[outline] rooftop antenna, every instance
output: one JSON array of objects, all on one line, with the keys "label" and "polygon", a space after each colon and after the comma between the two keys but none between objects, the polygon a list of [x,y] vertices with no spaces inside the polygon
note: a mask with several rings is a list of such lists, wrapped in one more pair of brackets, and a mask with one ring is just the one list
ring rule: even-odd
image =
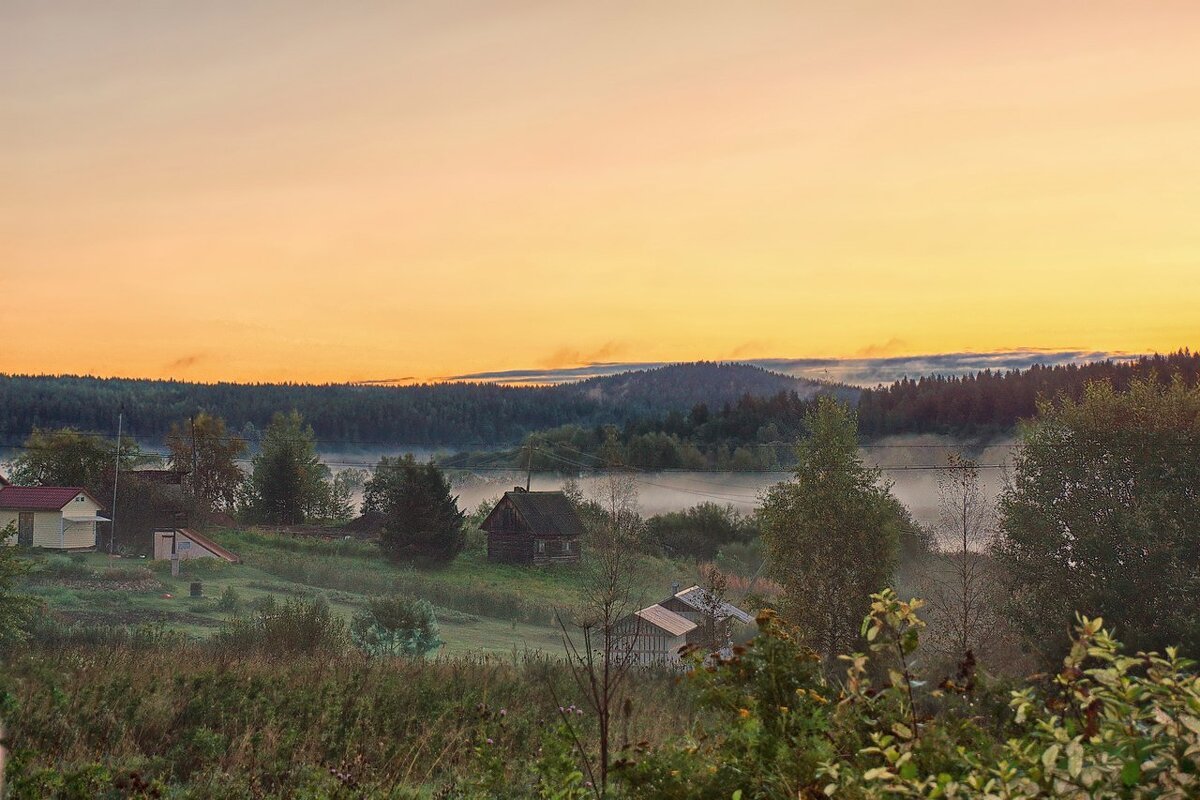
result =
[{"label": "rooftop antenna", "polygon": [[115,543],[115,530],[119,471],[120,465],[123,423],[123,402],[119,408],[117,441],[116,448],[116,458],[114,468],[114,477],[112,506],[110,514],[110,531],[109,554],[110,558],[114,555]]}]

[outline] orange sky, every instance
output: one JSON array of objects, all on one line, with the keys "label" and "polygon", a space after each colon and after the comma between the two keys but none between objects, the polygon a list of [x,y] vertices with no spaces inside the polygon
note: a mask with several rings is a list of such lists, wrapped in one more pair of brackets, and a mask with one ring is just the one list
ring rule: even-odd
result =
[{"label": "orange sky", "polygon": [[244,380],[368,380],[624,360],[874,355],[1033,347],[1150,351],[1200,345],[1200,3],[828,2],[679,3],[487,2],[15,2],[0,9],[0,371]]}]

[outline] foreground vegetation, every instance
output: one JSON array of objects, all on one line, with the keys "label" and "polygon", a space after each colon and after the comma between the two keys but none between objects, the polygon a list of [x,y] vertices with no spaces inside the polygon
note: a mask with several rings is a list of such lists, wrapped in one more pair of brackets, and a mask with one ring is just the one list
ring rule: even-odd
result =
[{"label": "foreground vegetation", "polygon": [[[96,646],[39,643],[8,652],[0,679],[0,711],[9,721],[12,756],[7,773],[10,797],[340,797],[583,798],[599,794],[580,767],[579,755],[594,757],[595,729],[591,715],[573,701],[580,690],[560,661],[531,655],[447,659],[367,658],[321,640],[301,651],[247,647],[249,641],[197,643],[145,630],[141,635]],[[683,679],[647,670],[630,683],[620,710],[620,734],[607,795],[634,798],[998,798],[1188,798],[1200,791],[1200,675],[1178,653],[1125,655],[1099,619],[1082,618],[1060,670],[1008,686],[964,661],[955,673],[941,677],[920,671],[920,601],[906,603],[887,591],[874,596],[862,628],[868,649],[825,663],[769,612],[760,615],[761,635],[727,660],[696,668]]]}]

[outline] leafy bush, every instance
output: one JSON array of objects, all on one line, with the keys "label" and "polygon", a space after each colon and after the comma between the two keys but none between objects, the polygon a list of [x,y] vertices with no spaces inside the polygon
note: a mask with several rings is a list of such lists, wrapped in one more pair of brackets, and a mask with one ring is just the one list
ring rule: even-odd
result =
[{"label": "leafy bush", "polygon": [[351,641],[370,656],[413,656],[420,657],[440,647],[442,643],[438,636],[438,628],[433,609],[428,601],[396,595],[395,596],[374,598],[369,601],[367,610],[355,617],[350,626]]},{"label": "leafy bush", "polygon": [[917,614],[921,601],[901,602],[890,589],[872,596],[872,608],[861,629],[870,651],[841,657],[848,667],[842,681],[827,680],[812,653],[794,643],[769,611],[759,616],[761,635],[729,660],[691,673],[711,717],[699,734],[657,749],[634,746],[619,764],[625,787],[638,798],[758,798],[793,797],[1026,799],[1039,798],[1184,798],[1200,796],[1200,679],[1193,664],[1176,653],[1126,655],[1099,619],[1081,617],[1062,670],[1052,679],[1018,688],[1004,704],[967,654],[958,674],[932,688],[915,670],[923,623]]},{"label": "leafy bush", "polygon": [[227,586],[222,593],[217,604],[217,609],[223,612],[231,614],[240,614],[244,607],[244,603],[240,595],[233,586]]},{"label": "leafy bush", "polygon": [[232,618],[212,639],[213,646],[222,654],[235,655],[258,652],[267,655],[292,655],[298,653],[327,651],[339,652],[347,648],[348,638],[345,623],[331,611],[327,601],[320,597],[309,599],[298,597],[288,599],[281,605],[268,596],[250,615]]},{"label": "leafy bush", "polygon": [[670,557],[684,557],[699,560],[712,560],[724,546],[748,542],[756,536],[757,530],[752,517],[742,517],[731,504],[723,506],[710,502],[705,502],[680,512],[668,512],[651,517],[646,523],[646,540],[659,552]]}]

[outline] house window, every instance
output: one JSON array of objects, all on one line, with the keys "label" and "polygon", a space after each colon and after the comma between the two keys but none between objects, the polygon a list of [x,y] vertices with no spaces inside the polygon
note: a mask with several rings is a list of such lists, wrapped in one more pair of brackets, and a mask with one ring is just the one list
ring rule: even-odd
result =
[{"label": "house window", "polygon": [[546,544],[544,540],[536,540],[536,552],[539,554],[544,554],[546,551]]}]

